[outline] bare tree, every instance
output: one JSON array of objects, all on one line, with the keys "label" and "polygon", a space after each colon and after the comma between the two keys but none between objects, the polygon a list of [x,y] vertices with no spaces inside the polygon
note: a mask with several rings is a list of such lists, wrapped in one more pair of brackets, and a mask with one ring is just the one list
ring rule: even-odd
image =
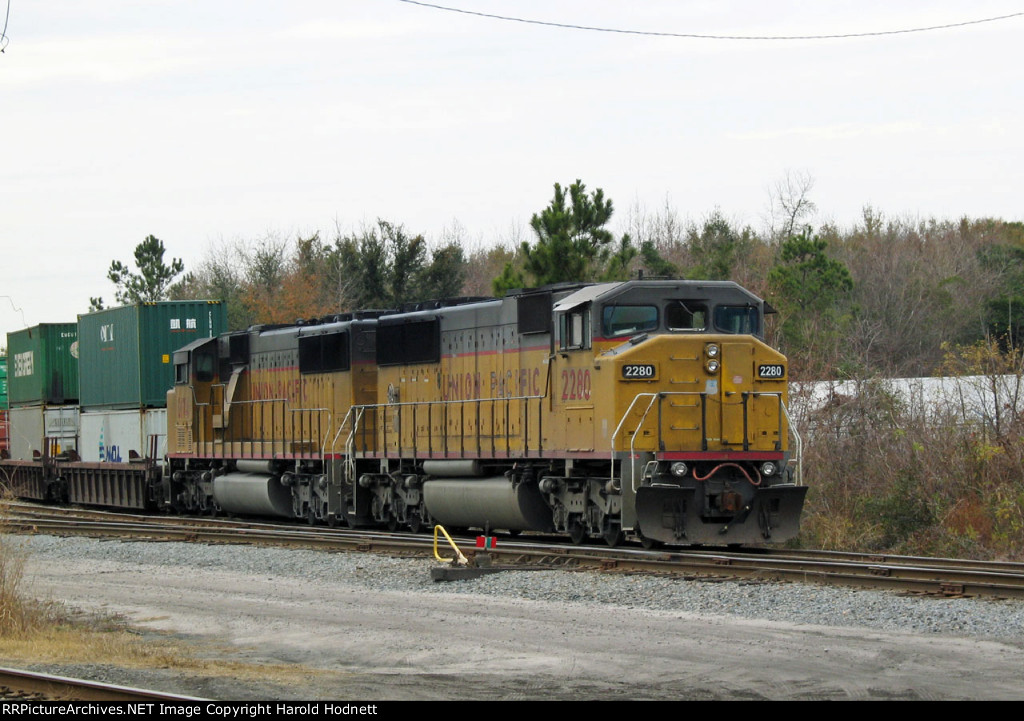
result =
[{"label": "bare tree", "polygon": [[647,270],[656,274],[666,274],[663,269],[660,273],[658,265],[665,269],[670,265],[677,269],[689,267],[692,261],[688,237],[688,224],[681,219],[676,209],[667,196],[660,210],[652,213],[637,202],[629,209],[626,221],[629,235],[635,239],[637,246],[641,248],[641,263],[648,266]]},{"label": "bare tree", "polygon": [[770,200],[768,221],[771,239],[775,242],[780,242],[789,238],[815,214],[817,207],[809,197],[816,181],[808,171],[787,170],[783,179],[777,182],[769,191]]}]

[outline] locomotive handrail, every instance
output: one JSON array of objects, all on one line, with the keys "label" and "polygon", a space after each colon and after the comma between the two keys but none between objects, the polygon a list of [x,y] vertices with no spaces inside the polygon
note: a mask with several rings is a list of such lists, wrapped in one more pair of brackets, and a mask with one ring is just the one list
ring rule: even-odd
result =
[{"label": "locomotive handrail", "polygon": [[320,446],[321,450],[320,456],[322,461],[326,443],[326,439],[330,432],[332,417],[331,409],[327,408],[303,408],[287,408],[285,409],[293,413],[300,412],[318,413],[327,412],[327,428],[325,432],[321,433],[320,432],[321,440]]},{"label": "locomotive handrail", "polygon": [[[356,492],[355,474],[356,468],[354,455],[355,445],[355,438],[358,431],[359,424],[364,412],[361,406],[351,406],[344,419],[339,427],[338,436],[350,416],[352,416],[352,429],[346,441],[346,454],[345,463],[347,471],[347,476],[352,483],[353,491],[353,496]],[[332,453],[334,449],[334,445],[332,443]]]},{"label": "locomotive handrail", "polygon": [[373,408],[386,408],[400,406],[409,406],[431,404],[461,404],[477,402],[504,401],[542,399],[547,396],[539,393],[538,395],[516,396],[504,396],[489,398],[484,397],[463,399],[454,399],[446,400],[440,399],[416,401],[399,401],[392,403],[364,404],[352,407]]},{"label": "locomotive handrail", "polygon": [[[322,456],[324,452],[326,441],[330,434],[330,429],[332,425],[332,409],[324,407],[304,408],[287,408],[290,399],[286,397],[279,398],[269,398],[238,400],[232,401],[232,405],[283,404],[282,412],[301,413],[321,413],[326,412],[328,415],[326,431],[317,433],[321,437],[320,447]],[[205,422],[198,422],[202,408],[210,408],[211,415],[215,407],[225,408],[225,399],[221,398],[219,404],[215,402],[215,388],[225,389],[226,383],[214,383],[209,386],[211,390],[211,399],[208,403],[198,401],[194,385],[190,384],[187,386],[192,397],[194,427],[198,427],[201,436],[196,442],[200,444],[209,443],[203,432],[206,427]],[[249,439],[250,444],[260,443],[262,448],[263,440]],[[246,439],[239,439],[244,443]]]},{"label": "locomotive handrail", "polygon": [[[265,403],[270,404],[271,420],[271,427],[273,427],[275,414],[274,409],[276,404],[281,404],[282,409],[286,408],[287,402],[287,398],[271,398],[269,399],[254,399],[239,401],[235,403],[242,404],[255,404]],[[265,413],[260,413],[260,452],[264,454],[266,440],[263,436],[265,417]],[[250,439],[249,450],[251,455],[255,455],[255,447],[256,439]],[[274,444],[272,440],[271,445],[271,450],[272,454],[276,453],[274,449]],[[222,448],[226,453],[226,444],[222,444]],[[225,401],[222,395],[222,409]],[[255,427],[252,434],[255,435]],[[230,423],[227,429],[230,430]],[[222,383],[221,387],[226,387]]]},{"label": "locomotive handrail", "polygon": [[761,395],[778,395],[780,406],[785,415],[788,427],[790,432],[794,438],[796,449],[796,465],[797,469],[796,476],[796,486],[803,486],[802,473],[802,439],[798,431],[795,423],[793,422],[789,412],[788,406],[782,401],[780,393],[765,393]]},{"label": "locomotive handrail", "polygon": [[[338,439],[350,417],[353,413],[355,406],[350,406],[344,417],[338,427],[338,429],[331,441],[331,453],[333,454],[336,448]],[[326,455],[326,444],[327,440],[325,436],[324,444],[322,448],[322,455]],[[346,441],[346,449],[348,446],[348,441]]]},{"label": "locomotive handrail", "polygon": [[[631,441],[629,457],[631,472],[631,487],[635,493],[636,488],[635,481],[635,466],[632,462],[634,453],[634,445],[636,433],[642,425],[655,401],[659,398],[660,393],[641,393],[634,396],[633,400],[628,408],[624,413],[610,439],[611,453],[611,462],[610,469],[614,475],[615,443],[616,437],[636,404],[642,398],[649,397],[650,400],[642,415],[641,419],[634,430],[633,437]],[[616,478],[612,477],[610,480],[614,482]]]},{"label": "locomotive handrail", "polygon": [[[640,393],[635,396],[627,409],[623,414],[610,439],[611,470],[614,475],[614,463],[616,451],[616,438],[639,400],[643,398],[650,399],[633,431],[629,449],[630,471],[630,483],[632,490],[636,492],[636,468],[632,461],[635,455],[635,440],[656,401],[660,401],[667,396],[700,396],[703,400],[709,395],[705,392],[693,391],[665,391],[656,393]],[[775,397],[778,401],[781,410],[779,422],[779,434],[781,439],[782,427],[782,416],[784,415],[790,432],[794,438],[796,449],[796,485],[802,486],[802,440],[791,419],[788,409],[779,392],[744,392],[744,399],[748,396],[759,397]],[[748,442],[746,425],[747,419],[747,406],[744,400],[744,448],[746,451]],[[662,429],[659,417],[657,442],[660,448]],[[702,424],[701,433],[706,438],[706,430]],[[617,479],[611,477],[612,483]]]},{"label": "locomotive handrail", "polygon": [[[351,407],[361,409],[361,414],[368,410],[382,410],[386,413],[387,409],[396,408],[400,409],[411,407],[415,413],[416,408],[425,406],[429,409],[436,406],[446,409],[450,407],[458,407],[463,411],[468,404],[477,403],[506,404],[506,414],[512,401],[526,401],[523,411],[525,415],[524,426],[524,433],[529,434],[529,408],[528,401],[533,400],[541,401],[547,397],[546,390],[544,394],[512,396],[505,396],[490,398],[484,397],[465,399],[402,401],[387,403],[364,404]],[[541,424],[543,420],[543,413],[538,413],[538,433],[542,433]],[[447,442],[449,433],[445,432],[443,436],[445,440],[445,449],[446,456],[448,451]],[[386,457],[388,453],[386,443],[379,451]],[[542,450],[542,436],[538,441],[536,451]],[[459,437],[464,443],[466,434],[460,432]],[[414,434],[414,455],[418,448]],[[461,448],[461,455],[465,454],[464,444]],[[383,432],[386,438],[386,418]],[[510,438],[506,438],[507,451]],[[506,421],[506,436],[508,437],[508,427]],[[357,431],[353,428],[351,439]],[[401,448],[401,437],[397,443]]]},{"label": "locomotive handrail", "polygon": [[[331,453],[335,450],[338,440],[350,417],[352,417],[352,427],[345,444],[346,452],[349,457],[354,454],[355,439],[359,431],[359,422],[367,410],[386,409],[390,407],[403,407],[412,406],[415,412],[417,406],[428,405],[428,415],[430,406],[447,407],[456,404],[462,406],[467,403],[492,402],[490,403],[505,402],[508,406],[510,401],[517,401],[542,400],[548,397],[550,388],[552,367],[550,361],[554,358],[554,354],[549,354],[544,360],[547,367],[544,377],[545,382],[543,392],[534,395],[506,396],[494,398],[482,398],[418,401],[407,401],[401,402],[352,405],[339,425],[337,432],[331,442]],[[386,448],[381,451],[386,453]]]}]

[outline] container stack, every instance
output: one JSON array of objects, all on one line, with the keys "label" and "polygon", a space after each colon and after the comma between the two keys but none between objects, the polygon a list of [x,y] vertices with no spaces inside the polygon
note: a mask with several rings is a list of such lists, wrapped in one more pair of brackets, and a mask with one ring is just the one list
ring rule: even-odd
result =
[{"label": "container stack", "polygon": [[79,368],[82,377],[80,455],[83,461],[106,462],[126,462],[142,458],[159,458],[166,452],[166,396],[174,381],[173,355],[176,350],[198,339],[216,336],[226,331],[226,308],[222,301],[189,300],[145,303],[99,311],[78,316]]},{"label": "container stack", "polygon": [[7,334],[7,353],[8,451],[12,459],[29,460],[45,455],[59,455],[76,449],[78,436],[78,401],[79,389],[77,323],[54,323],[35,326]]},{"label": "container stack", "polygon": [[9,408],[8,393],[7,368],[6,356],[0,356],[0,458],[9,456],[9,436],[8,413]]}]

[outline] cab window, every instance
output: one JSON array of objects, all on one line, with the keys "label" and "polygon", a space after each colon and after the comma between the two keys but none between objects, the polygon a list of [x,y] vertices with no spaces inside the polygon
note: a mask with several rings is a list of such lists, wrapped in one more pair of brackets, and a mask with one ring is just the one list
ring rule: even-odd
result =
[{"label": "cab window", "polygon": [[591,347],[590,336],[590,317],[589,306],[572,310],[561,315],[559,319],[559,327],[560,349],[583,349]]},{"label": "cab window", "polygon": [[746,306],[717,306],[714,311],[714,317],[715,327],[721,332],[737,334],[746,334],[760,336],[761,328],[759,312],[756,307]]},{"label": "cab window", "polygon": [[194,368],[195,378],[197,382],[211,382],[214,378],[215,359],[213,354],[208,352],[194,352],[192,357]]},{"label": "cab window", "polygon": [[624,305],[622,306],[605,306],[602,313],[602,333],[604,337],[609,338],[620,336],[637,334],[643,332],[658,329],[658,312],[656,306],[638,305]]},{"label": "cab window", "polygon": [[707,327],[707,310],[705,306],[676,301],[666,308],[666,323],[669,331],[704,331]]}]

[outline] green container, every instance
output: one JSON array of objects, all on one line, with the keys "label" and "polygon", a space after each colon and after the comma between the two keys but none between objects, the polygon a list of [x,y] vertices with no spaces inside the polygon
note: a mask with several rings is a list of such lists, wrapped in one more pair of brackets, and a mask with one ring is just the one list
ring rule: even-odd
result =
[{"label": "green container", "polygon": [[77,326],[73,323],[42,324],[7,334],[8,371],[7,378],[7,393],[10,407],[43,404],[68,404],[77,402],[79,391]]},{"label": "green container", "polygon": [[84,409],[115,409],[165,406],[167,392],[174,383],[173,352],[198,339],[216,336],[226,331],[226,308],[222,301],[189,300],[144,303],[105,310],[79,316],[78,324],[80,343],[80,370],[82,381],[80,404]]},{"label": "green container", "polygon": [[7,371],[7,363],[6,356],[0,356],[0,410],[5,410],[9,408]]}]

